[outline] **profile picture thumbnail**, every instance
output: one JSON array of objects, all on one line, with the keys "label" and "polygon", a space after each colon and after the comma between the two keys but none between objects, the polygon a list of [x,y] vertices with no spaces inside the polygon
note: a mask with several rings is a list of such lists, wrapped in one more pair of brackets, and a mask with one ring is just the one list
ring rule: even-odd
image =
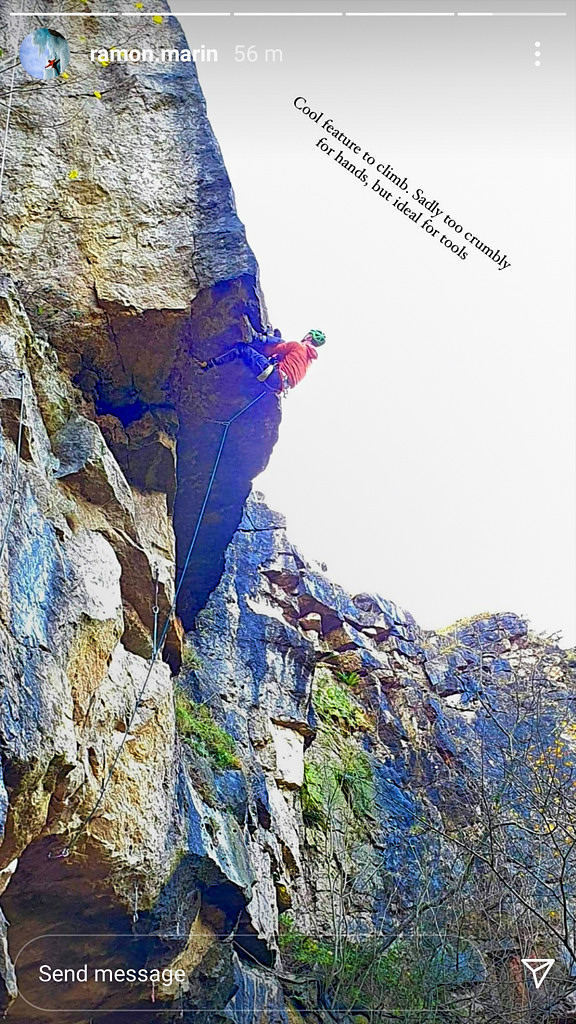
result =
[{"label": "profile picture thumbnail", "polygon": [[70,58],[70,52],[69,45],[65,37],[58,32],[41,26],[25,37],[21,44],[19,53],[21,62],[28,74],[37,79],[46,80],[57,78],[68,66]]}]

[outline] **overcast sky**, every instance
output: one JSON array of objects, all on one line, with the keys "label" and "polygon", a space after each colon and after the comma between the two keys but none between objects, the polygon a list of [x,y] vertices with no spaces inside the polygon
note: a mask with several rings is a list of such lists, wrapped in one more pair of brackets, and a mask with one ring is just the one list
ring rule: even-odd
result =
[{"label": "overcast sky", "polygon": [[[435,628],[476,612],[513,610],[528,617],[536,631],[562,632],[565,644],[574,644],[575,603],[574,402],[574,145],[573,4],[521,2],[406,3],[402,0],[340,4],[321,0],[312,10],[381,11],[568,11],[567,17],[518,16],[241,18],[181,19],[191,44],[218,47],[219,63],[198,65],[208,109],[236,194],[238,210],[259,265],[270,318],[288,340],[302,337],[311,326],[326,330],[328,341],[304,383],[284,401],[281,434],[267,470],[257,483],[272,506],[286,514],[290,536],[309,557],[327,561],[330,575],[352,591],[376,590],[410,610],[424,628]],[[368,171],[368,187],[314,146],[326,132],[293,107],[299,95],[382,163],[390,163],[408,179],[411,209],[423,209],[411,197],[418,187],[464,228],[499,252],[512,264],[503,270],[469,243],[463,261],[370,189],[377,172],[355,158]],[[243,2],[213,4],[214,10],[310,10],[310,4]],[[253,45],[259,59],[251,64],[234,62],[235,47]],[[264,61],[265,50],[282,49],[283,63]],[[190,0],[173,0],[172,10],[190,10]]]}]

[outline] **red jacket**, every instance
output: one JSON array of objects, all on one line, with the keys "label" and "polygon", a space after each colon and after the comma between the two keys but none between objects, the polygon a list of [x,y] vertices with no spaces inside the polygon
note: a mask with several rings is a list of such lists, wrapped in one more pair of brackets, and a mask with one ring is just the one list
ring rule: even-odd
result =
[{"label": "red jacket", "polygon": [[275,344],[266,345],[266,356],[278,358],[278,367],[286,376],[291,387],[293,387],[303,379],[310,365],[318,356],[315,346],[309,342],[282,342]]}]

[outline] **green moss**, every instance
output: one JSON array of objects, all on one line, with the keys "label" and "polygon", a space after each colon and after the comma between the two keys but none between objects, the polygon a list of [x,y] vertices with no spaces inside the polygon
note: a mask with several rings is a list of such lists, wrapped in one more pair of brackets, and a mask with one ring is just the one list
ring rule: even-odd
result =
[{"label": "green moss", "polygon": [[201,756],[206,757],[215,768],[223,769],[240,768],[240,762],[236,754],[235,742],[232,737],[215,722],[211,712],[206,705],[194,703],[180,687],[175,690],[175,700],[176,722],[178,730],[183,739]]},{"label": "green moss", "polygon": [[279,945],[289,962],[312,967],[319,965],[327,966],[334,962],[334,951],[328,942],[310,937],[295,929],[292,919],[288,914],[282,914],[279,920],[280,925],[279,934]]},{"label": "green moss", "polygon": [[323,749],[321,761],[316,751],[316,760],[305,762],[303,784],[301,788],[301,804],[304,821],[308,826],[326,829],[338,810],[344,809],[349,820],[354,819],[357,825],[364,826],[374,807],[374,784],[372,767],[368,756],[351,742],[343,743],[336,749]]},{"label": "green moss", "polygon": [[305,762],[303,784],[301,788],[301,804],[304,823],[311,827],[325,828],[327,824],[327,812],[332,803],[335,793],[336,780],[332,771],[326,765],[322,766],[312,762]]},{"label": "green moss", "polygon": [[350,746],[344,750],[344,755],[340,763],[337,767],[338,783],[352,811],[357,819],[362,819],[371,814],[374,806],[374,784],[372,767],[369,759],[365,752]]},{"label": "green moss", "polygon": [[186,671],[198,670],[202,668],[202,662],[194,649],[187,644],[185,644],[183,649],[182,658],[182,668]]},{"label": "green moss", "polygon": [[465,629],[478,622],[484,621],[494,617],[495,613],[491,612],[484,612],[482,613],[478,613],[473,616],[461,618],[449,626],[436,630],[437,635],[442,636],[451,634]]},{"label": "green moss", "polygon": [[367,716],[347,690],[333,680],[330,676],[319,673],[316,678],[313,694],[313,705],[319,720],[326,725],[337,725],[347,731],[351,731],[368,728],[369,723]]}]

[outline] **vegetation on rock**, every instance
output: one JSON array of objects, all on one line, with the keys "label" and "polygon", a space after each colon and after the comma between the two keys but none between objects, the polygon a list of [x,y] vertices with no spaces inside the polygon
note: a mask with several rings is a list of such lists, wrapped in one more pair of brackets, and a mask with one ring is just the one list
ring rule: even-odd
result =
[{"label": "vegetation on rock", "polygon": [[202,669],[202,661],[194,649],[187,643],[184,644],[182,655],[182,669],[185,671],[196,671]]},{"label": "vegetation on rock", "polygon": [[331,818],[340,810],[348,809],[359,824],[371,813],[374,800],[373,775],[370,761],[365,752],[350,744],[343,744],[337,749],[321,748],[320,756],[305,763],[304,772],[304,781],[301,791],[302,810],[304,821],[308,826],[326,828]]},{"label": "vegetation on rock", "polygon": [[216,723],[208,707],[204,704],[195,704],[182,688],[178,687],[175,692],[175,707],[177,728],[182,738],[201,756],[208,758],[216,769],[231,769],[240,767],[240,762],[236,752],[236,746],[232,737]]},{"label": "vegetation on rock", "polygon": [[[427,1024],[457,1024],[461,1021],[538,1024],[568,1020],[576,1007],[576,986],[565,976],[562,963],[576,963],[574,940],[576,913],[576,727],[567,675],[571,654],[560,653],[551,639],[535,638],[505,647],[506,661],[500,655],[501,622],[494,622],[483,640],[489,654],[468,638],[461,643],[466,714],[474,708],[474,733],[467,731],[460,711],[454,712],[452,737],[444,755],[452,765],[465,747],[469,776],[457,792],[444,785],[444,799],[434,804],[441,790],[430,787],[431,800],[401,802],[401,779],[390,756],[375,740],[369,760],[350,730],[351,709],[331,683],[318,686],[316,700],[320,729],[307,758],[301,795],[304,823],[312,827],[308,841],[320,883],[314,916],[283,918],[280,943],[285,960],[316,981],[330,1011],[403,1022],[426,1020]],[[522,957],[556,957],[545,994],[551,1009],[543,1016],[541,997],[527,986]],[[399,832],[390,823],[399,810],[407,816]],[[425,751],[415,753],[427,772],[431,763]],[[372,771],[378,775],[378,795],[375,801]],[[489,698],[479,684],[492,680]]]},{"label": "vegetation on rock", "polygon": [[442,636],[460,631],[478,623],[486,621],[495,616],[495,613],[489,612],[482,612],[466,617],[462,617],[451,624],[434,631],[437,635]]},{"label": "vegetation on rock", "polygon": [[399,940],[389,945],[384,941],[370,938],[359,941],[346,940],[340,943],[332,939],[318,939],[298,931],[290,915],[285,913],[280,919],[279,945],[285,962],[292,969],[303,968],[311,972],[324,989],[332,993],[331,1003],[335,1010],[370,1016],[375,1013],[384,1013],[402,1024],[411,1024],[416,1019],[425,1019],[427,1024],[439,1024],[448,1018],[439,1014],[444,1001],[443,988],[447,980],[442,955],[430,946],[427,950],[415,948],[411,942]]},{"label": "vegetation on rock", "polygon": [[353,687],[359,684],[361,678],[359,674],[355,671],[347,672],[343,671],[339,671],[337,674],[337,678],[347,686],[349,687]]},{"label": "vegetation on rock", "polygon": [[350,732],[361,729],[366,729],[369,725],[368,717],[347,689],[338,684],[328,673],[319,672],[316,676],[313,697],[314,708],[319,719],[324,725],[337,726],[341,729]]}]

